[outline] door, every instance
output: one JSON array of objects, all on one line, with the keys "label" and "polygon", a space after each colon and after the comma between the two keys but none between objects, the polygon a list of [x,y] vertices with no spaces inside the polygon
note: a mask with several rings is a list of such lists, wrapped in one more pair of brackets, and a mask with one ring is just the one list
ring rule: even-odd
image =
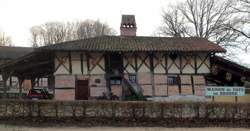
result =
[{"label": "door", "polygon": [[107,73],[111,73],[113,75],[118,74],[122,74],[123,72],[123,59],[121,55],[122,54],[115,53],[111,53],[113,54],[109,54],[107,58],[106,65],[107,68],[106,69]]},{"label": "door", "polygon": [[77,80],[76,82],[76,86],[75,99],[78,100],[87,100],[89,96],[89,93],[88,80]]}]

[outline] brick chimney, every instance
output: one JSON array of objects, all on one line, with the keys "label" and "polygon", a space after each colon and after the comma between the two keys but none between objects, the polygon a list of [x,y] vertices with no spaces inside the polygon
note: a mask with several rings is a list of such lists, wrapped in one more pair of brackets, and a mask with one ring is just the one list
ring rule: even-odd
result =
[{"label": "brick chimney", "polygon": [[121,23],[120,28],[120,35],[123,36],[136,36],[136,32],[137,28],[136,25],[135,16],[133,15],[122,15]]}]

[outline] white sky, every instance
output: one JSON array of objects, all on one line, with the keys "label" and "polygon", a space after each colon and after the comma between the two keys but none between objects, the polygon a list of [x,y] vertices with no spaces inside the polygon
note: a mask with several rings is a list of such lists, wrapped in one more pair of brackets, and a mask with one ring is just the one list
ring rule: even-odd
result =
[{"label": "white sky", "polygon": [[[153,34],[157,27],[161,24],[162,16],[162,9],[169,4],[173,4],[177,1],[183,1],[181,0],[0,0],[0,31],[4,31],[8,35],[10,35],[15,46],[30,46],[31,44],[29,40],[30,36],[29,29],[33,26],[42,24],[49,21],[70,21],[90,19],[99,20],[108,24],[112,27],[119,33],[119,27],[121,18],[121,14],[133,14],[136,16],[137,28],[137,34],[141,36],[153,35]],[[242,54],[238,56],[242,63],[250,64],[250,54],[240,53]]]}]

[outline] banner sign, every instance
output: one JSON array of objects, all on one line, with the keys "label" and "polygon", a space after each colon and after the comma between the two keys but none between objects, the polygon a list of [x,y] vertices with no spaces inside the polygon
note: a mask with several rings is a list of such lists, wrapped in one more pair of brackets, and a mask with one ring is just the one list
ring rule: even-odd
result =
[{"label": "banner sign", "polygon": [[205,89],[205,95],[208,96],[244,96],[245,94],[245,87],[237,86],[206,86]]}]

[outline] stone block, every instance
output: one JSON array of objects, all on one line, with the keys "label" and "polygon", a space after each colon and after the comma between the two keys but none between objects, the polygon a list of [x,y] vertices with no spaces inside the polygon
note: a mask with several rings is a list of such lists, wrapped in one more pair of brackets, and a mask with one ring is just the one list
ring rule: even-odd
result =
[{"label": "stone block", "polygon": [[140,84],[151,84],[151,73],[138,73],[138,77],[137,77],[139,85]]},{"label": "stone block", "polygon": [[144,96],[152,96],[153,95],[152,86],[153,85],[141,85],[142,91]]},{"label": "stone block", "polygon": [[205,94],[205,86],[199,86],[195,85],[194,87],[195,91],[195,95],[200,96],[204,96]]},{"label": "stone block", "polygon": [[190,85],[182,85],[181,88],[181,94],[184,95],[193,95],[193,93],[192,86]]},{"label": "stone block", "polygon": [[194,85],[205,85],[205,81],[204,76],[200,75],[194,75],[193,77],[193,81]]},{"label": "stone block", "polygon": [[175,95],[179,95],[179,87],[174,85],[168,85],[168,96]]},{"label": "stone block", "polygon": [[75,85],[75,76],[73,75],[56,75],[55,78],[55,87],[58,88],[73,87],[74,89]]},{"label": "stone block", "polygon": [[154,74],[154,83],[157,84],[167,84],[167,75],[163,74]]},{"label": "stone block", "polygon": [[55,94],[54,99],[57,100],[75,100],[75,89],[55,89]]},{"label": "stone block", "polygon": [[112,85],[111,87],[111,91],[113,95],[120,97],[122,96],[122,87],[119,85]]},{"label": "stone block", "polygon": [[106,86],[106,80],[104,75],[91,75],[89,79],[89,85],[92,86],[96,87],[101,86],[101,87]]},{"label": "stone block", "polygon": [[168,95],[167,90],[168,92],[167,85],[155,85],[155,95],[158,96],[167,96]]},{"label": "stone block", "polygon": [[103,94],[104,92],[107,96],[107,88],[105,87],[90,87],[90,96],[92,97],[96,97],[103,96]]},{"label": "stone block", "polygon": [[190,75],[180,75],[181,84],[190,84],[191,85],[192,84],[191,77]]}]

